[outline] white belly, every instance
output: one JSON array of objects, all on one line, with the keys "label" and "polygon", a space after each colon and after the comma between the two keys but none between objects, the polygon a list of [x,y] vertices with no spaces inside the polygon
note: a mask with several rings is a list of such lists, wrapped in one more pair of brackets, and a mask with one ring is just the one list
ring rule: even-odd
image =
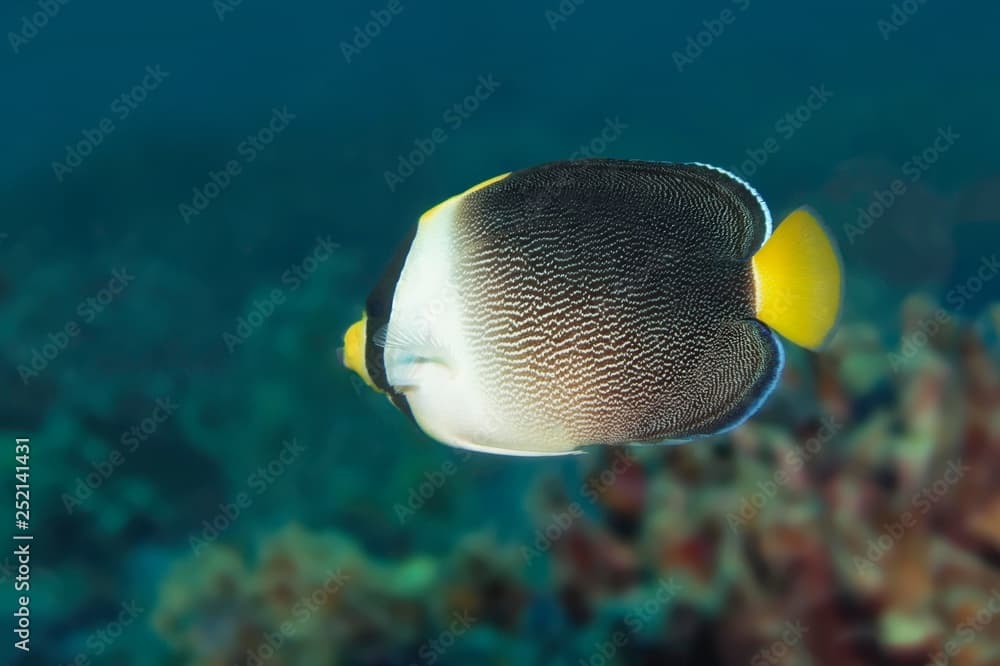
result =
[{"label": "white belly", "polygon": [[519,424],[517,415],[495,413],[495,402],[481,384],[475,361],[465,340],[461,291],[455,279],[452,224],[458,199],[453,199],[435,209],[421,221],[396,286],[388,327],[384,335],[386,374],[389,384],[406,397],[414,417],[422,429],[433,438],[450,445],[473,450],[524,456],[570,453],[574,445],[563,436],[560,427],[546,428],[544,432],[528,432]]}]

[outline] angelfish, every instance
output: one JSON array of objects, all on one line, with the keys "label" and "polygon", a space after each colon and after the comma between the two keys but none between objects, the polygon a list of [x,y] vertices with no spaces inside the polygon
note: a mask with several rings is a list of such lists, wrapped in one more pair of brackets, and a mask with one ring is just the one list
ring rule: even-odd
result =
[{"label": "angelfish", "polygon": [[344,335],[343,363],[410,417],[431,437],[454,447],[510,455],[551,455],[575,452],[586,446],[686,441],[731,430],[756,412],[776,386],[785,358],[777,334],[802,347],[818,350],[833,333],[841,306],[842,270],[838,249],[816,214],[806,207],[795,210],[774,227],[768,207],[753,187],[732,173],[709,165],[595,159],[552,163],[496,176],[424,212],[368,299],[362,316]]}]

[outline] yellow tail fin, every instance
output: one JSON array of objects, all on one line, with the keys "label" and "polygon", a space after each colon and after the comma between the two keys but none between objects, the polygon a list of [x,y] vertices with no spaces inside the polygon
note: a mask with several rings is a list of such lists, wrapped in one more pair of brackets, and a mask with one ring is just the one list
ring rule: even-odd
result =
[{"label": "yellow tail fin", "polygon": [[834,242],[815,213],[807,208],[800,208],[786,217],[752,259],[755,279],[757,318],[787,339],[808,349],[819,349],[831,336],[839,316],[843,287],[843,273],[840,258]]}]

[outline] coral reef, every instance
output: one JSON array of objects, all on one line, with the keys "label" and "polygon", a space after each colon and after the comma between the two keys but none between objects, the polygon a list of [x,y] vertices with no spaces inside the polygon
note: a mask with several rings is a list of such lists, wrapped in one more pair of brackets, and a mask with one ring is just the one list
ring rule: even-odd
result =
[{"label": "coral reef", "polygon": [[479,537],[459,546],[450,558],[442,562],[423,555],[390,564],[374,562],[347,537],[328,532],[314,533],[294,524],[262,540],[258,554],[250,562],[228,547],[215,545],[176,564],[164,581],[154,616],[155,628],[185,663],[200,666],[267,663],[282,666],[301,664],[376,663],[406,663],[452,647],[453,641],[427,640],[453,626],[466,630],[482,622],[501,629],[513,628],[525,595],[510,571],[511,554],[503,555],[492,539]]},{"label": "coral reef", "polygon": [[[994,481],[1000,470],[1000,367],[988,342],[998,333],[995,308],[972,324],[946,314],[928,297],[916,296],[903,305],[899,344],[887,349],[871,325],[848,325],[825,353],[790,364],[774,410],[710,444],[602,450],[587,457],[582,474],[542,479],[528,512],[535,522],[514,539],[480,533],[455,542],[449,554],[378,561],[339,532],[289,527],[261,540],[257,557],[247,559],[220,544],[179,564],[163,585],[155,616],[157,629],[186,664],[250,663],[281,636],[266,663],[288,666],[339,663],[830,664],[846,665],[942,663],[987,666],[1000,660],[1000,490]],[[335,577],[342,582],[306,615],[301,604]]]}]

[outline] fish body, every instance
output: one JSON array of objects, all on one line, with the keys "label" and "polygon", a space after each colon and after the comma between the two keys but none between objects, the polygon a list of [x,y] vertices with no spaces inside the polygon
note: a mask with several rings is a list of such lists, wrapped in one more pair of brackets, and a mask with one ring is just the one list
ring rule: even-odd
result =
[{"label": "fish body", "polygon": [[423,215],[367,301],[364,316],[345,335],[345,363],[439,441],[466,449],[518,455],[551,455],[575,452],[587,446],[682,441],[720,433],[739,425],[758,409],[777,384],[784,352],[775,331],[801,346],[818,349],[832,333],[841,304],[841,267],[835,246],[814,214],[803,208],[792,213],[775,229],[767,205],[752,187],[727,171],[706,165],[610,160],[583,160],[548,164],[498,176],[443,202]]}]

